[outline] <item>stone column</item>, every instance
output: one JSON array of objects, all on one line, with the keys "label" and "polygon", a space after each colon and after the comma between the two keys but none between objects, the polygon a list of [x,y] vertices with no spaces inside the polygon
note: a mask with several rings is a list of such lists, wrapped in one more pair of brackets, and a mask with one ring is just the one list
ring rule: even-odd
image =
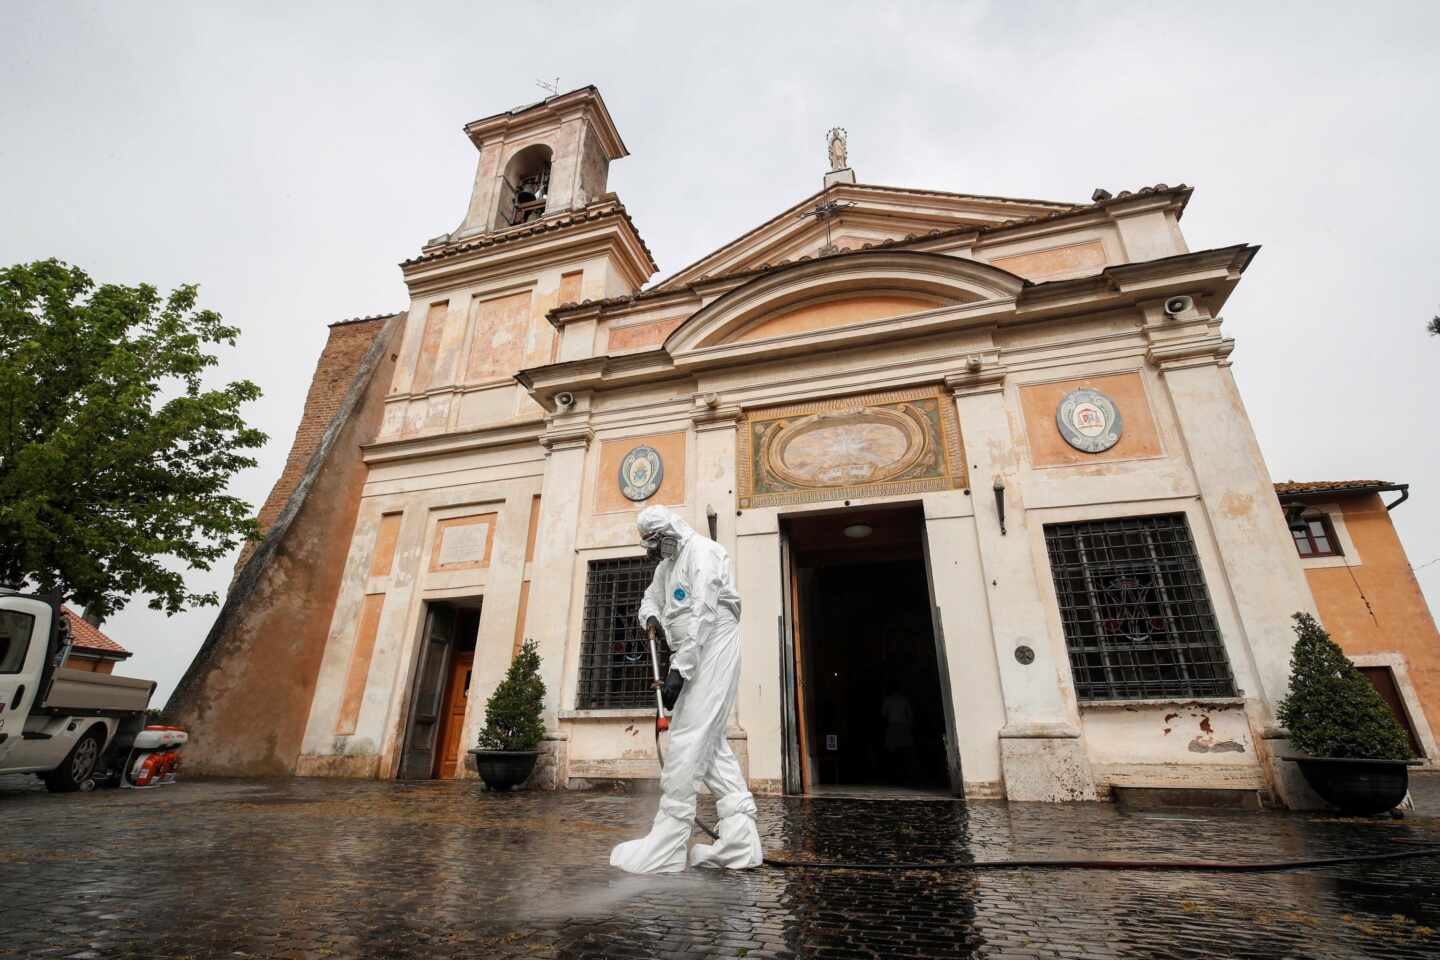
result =
[{"label": "stone column", "polygon": [[[1000,756],[1007,798],[1019,801],[1050,801],[1095,799],[1095,787],[1073,699],[1064,695],[1069,685],[1064,638],[1051,637],[1044,612],[1045,595],[1036,579],[1036,570],[1047,568],[1032,555],[1020,475],[1017,438],[1013,436],[1004,396],[1005,369],[996,354],[971,359],[967,372],[945,378],[947,386],[954,392],[974,503],[976,533],[1004,704],[1005,723],[1000,732]],[[997,479],[1004,484],[1005,532],[1001,531],[994,490]],[[1015,653],[1022,645],[1034,652],[1034,662],[1022,665]]]}]

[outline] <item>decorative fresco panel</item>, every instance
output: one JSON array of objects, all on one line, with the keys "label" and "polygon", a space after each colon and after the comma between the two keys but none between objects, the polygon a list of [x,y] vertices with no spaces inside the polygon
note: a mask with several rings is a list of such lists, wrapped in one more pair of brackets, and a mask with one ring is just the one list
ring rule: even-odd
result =
[{"label": "decorative fresco panel", "polygon": [[967,480],[953,401],[936,386],[746,411],[737,446],[740,508],[747,508],[872,496],[896,495],[966,487]]}]

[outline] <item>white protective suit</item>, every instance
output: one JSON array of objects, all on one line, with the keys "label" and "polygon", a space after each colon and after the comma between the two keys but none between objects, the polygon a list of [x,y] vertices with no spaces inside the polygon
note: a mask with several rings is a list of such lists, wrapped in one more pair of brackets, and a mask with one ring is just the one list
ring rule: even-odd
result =
[{"label": "white protective suit", "polygon": [[643,838],[619,844],[612,851],[611,864],[636,873],[680,871],[685,868],[700,782],[717,798],[719,842],[690,849],[689,864],[739,869],[761,865],[763,854],[755,821],[756,807],[725,734],[736,696],[740,669],[739,597],[729,574],[727,553],[718,543],[695,533],[683,519],[663,506],[643,509],[637,521],[642,538],[666,533],[680,543],[675,557],[661,560],[638,612],[642,626],[653,616],[661,623],[671,654],[671,668],[679,671],[686,681],[675,704],[661,778],[662,797],[651,831]]}]

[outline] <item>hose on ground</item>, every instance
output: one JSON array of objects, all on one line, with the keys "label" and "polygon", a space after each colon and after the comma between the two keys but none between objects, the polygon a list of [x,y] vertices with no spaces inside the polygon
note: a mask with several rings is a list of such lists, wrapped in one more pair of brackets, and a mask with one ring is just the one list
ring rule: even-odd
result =
[{"label": "hose on ground", "polygon": [[[1353,864],[1384,862],[1440,855],[1440,845],[1419,845],[1400,850],[1380,853],[1267,861],[1216,861],[1191,859],[1155,860],[1064,858],[1038,858],[968,861],[912,862],[859,862],[797,860],[765,855],[763,865],[781,869],[841,871],[984,871],[1020,869],[1065,869],[1111,871],[1170,871],[1236,873],[1284,872]],[[661,726],[658,721],[661,716],[657,707],[655,742],[659,765],[663,770],[664,756],[660,741]],[[697,816],[694,824],[718,843],[718,832]]]}]

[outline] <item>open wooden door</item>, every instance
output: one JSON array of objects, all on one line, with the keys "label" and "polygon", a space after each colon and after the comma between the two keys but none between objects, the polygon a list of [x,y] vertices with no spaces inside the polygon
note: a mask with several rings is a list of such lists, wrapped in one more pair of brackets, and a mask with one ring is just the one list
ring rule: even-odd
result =
[{"label": "open wooden door", "polygon": [[923,549],[927,583],[931,608],[931,619],[942,709],[947,770],[952,794],[957,797],[964,797],[964,785],[961,758],[957,739],[956,712],[951,688],[947,646],[941,609],[938,603],[929,539],[930,527],[926,524],[921,540]]},{"label": "open wooden door", "polygon": [[1415,757],[1425,757],[1424,751],[1394,679],[1393,671],[1387,666],[1372,666],[1358,668],[1385,702],[1406,734]]},{"label": "open wooden door", "polygon": [[459,775],[463,729],[472,674],[474,650],[461,652],[457,651],[452,655],[441,718],[442,731],[436,761],[435,778],[452,779]]},{"label": "open wooden door", "polygon": [[782,610],[779,627],[781,650],[782,714],[782,732],[785,748],[781,758],[785,794],[802,794],[806,792],[809,780],[807,774],[803,690],[803,676],[799,627],[799,593],[793,554],[788,536],[782,523],[780,534],[782,593]]},{"label": "open wooden door", "polygon": [[437,743],[441,729],[440,722],[451,650],[455,638],[456,610],[447,604],[427,604],[426,621],[411,703],[405,744],[399,771],[399,779],[429,779],[437,766]]}]

